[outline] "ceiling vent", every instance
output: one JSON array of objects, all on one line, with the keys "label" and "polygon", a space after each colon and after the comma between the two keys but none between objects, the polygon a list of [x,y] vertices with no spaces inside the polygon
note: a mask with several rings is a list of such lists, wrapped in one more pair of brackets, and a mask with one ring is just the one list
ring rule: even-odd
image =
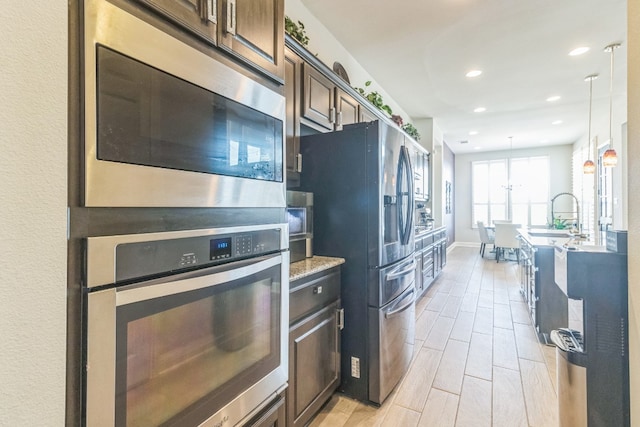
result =
[{"label": "ceiling vent", "polygon": [[470,142],[467,140],[464,140],[460,141],[460,144],[467,144]]}]

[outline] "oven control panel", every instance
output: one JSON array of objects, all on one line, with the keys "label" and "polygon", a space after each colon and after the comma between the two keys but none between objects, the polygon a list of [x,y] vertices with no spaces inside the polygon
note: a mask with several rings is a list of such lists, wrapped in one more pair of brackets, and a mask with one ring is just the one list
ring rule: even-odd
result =
[{"label": "oven control panel", "polygon": [[[265,229],[235,232],[161,240],[143,241],[119,244],[115,247],[115,282],[165,273],[183,269],[189,269],[259,256],[280,251],[287,248],[283,246],[282,228]],[[283,241],[288,241],[288,235]]]}]

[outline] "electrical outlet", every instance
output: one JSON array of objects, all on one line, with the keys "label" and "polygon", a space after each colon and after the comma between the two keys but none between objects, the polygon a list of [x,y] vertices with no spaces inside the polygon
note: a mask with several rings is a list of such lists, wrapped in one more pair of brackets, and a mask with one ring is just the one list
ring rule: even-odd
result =
[{"label": "electrical outlet", "polygon": [[351,376],[355,378],[360,378],[360,359],[356,357],[351,357]]}]

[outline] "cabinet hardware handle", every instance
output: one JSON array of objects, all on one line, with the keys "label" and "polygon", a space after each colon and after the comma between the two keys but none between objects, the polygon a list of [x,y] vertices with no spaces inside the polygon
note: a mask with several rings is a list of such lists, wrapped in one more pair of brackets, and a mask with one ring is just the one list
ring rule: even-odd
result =
[{"label": "cabinet hardware handle", "polygon": [[338,121],[337,125],[340,126],[342,126],[342,119],[343,113],[341,110],[338,114]]},{"label": "cabinet hardware handle", "polygon": [[299,153],[296,156],[295,172],[301,173],[302,171],[302,155],[303,154]]},{"label": "cabinet hardware handle", "polygon": [[331,107],[330,112],[330,123],[335,124],[336,122],[336,109],[335,107]]},{"label": "cabinet hardware handle", "polygon": [[235,36],[236,34],[236,0],[227,0],[227,6],[226,32]]},{"label": "cabinet hardware handle", "polygon": [[337,325],[339,330],[343,330],[344,328],[344,309],[342,308],[338,309],[337,310]]},{"label": "cabinet hardware handle", "polygon": [[208,0],[207,9],[207,20],[214,24],[217,24],[217,0]]}]

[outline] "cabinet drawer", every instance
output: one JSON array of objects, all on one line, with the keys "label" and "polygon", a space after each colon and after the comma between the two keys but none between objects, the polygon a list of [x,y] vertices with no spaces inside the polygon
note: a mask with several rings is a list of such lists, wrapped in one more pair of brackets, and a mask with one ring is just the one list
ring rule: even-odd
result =
[{"label": "cabinet drawer", "polygon": [[338,267],[291,282],[290,297],[290,326],[304,316],[316,311],[332,303],[340,298],[340,271]]}]

